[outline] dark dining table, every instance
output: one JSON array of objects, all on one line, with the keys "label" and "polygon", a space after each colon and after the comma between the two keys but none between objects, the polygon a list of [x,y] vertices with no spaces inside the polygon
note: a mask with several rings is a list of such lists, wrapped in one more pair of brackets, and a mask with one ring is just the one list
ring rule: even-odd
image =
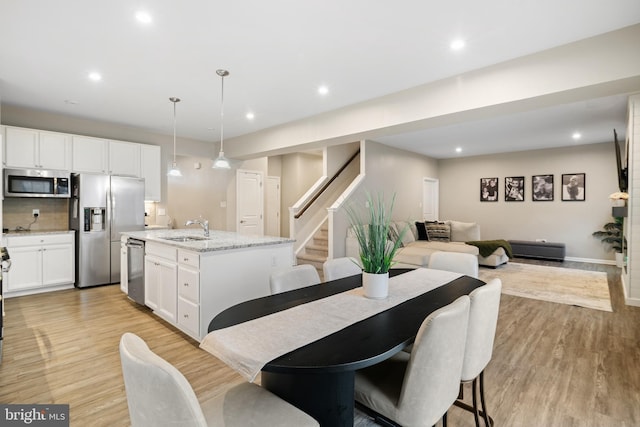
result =
[{"label": "dark dining table", "polygon": [[[462,276],[452,281],[404,302],[392,308],[353,324],[339,331],[274,359],[267,363],[261,371],[261,382],[262,386],[314,417],[323,426],[352,426],[354,418],[354,387],[355,371],[378,363],[390,357],[412,343],[422,322],[432,312],[452,302],[462,295],[466,295],[486,282],[467,276]],[[209,324],[208,332],[228,327],[362,286],[360,274],[309,287],[256,299],[235,305],[217,315]],[[393,269],[389,272],[391,277],[410,271],[410,269]]]}]

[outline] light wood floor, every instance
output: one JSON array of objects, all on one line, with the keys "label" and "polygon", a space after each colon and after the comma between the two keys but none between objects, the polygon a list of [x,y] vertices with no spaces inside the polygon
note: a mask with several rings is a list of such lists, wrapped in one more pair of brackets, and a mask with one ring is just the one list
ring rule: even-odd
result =
[{"label": "light wood floor", "polygon": [[[485,373],[488,404],[496,426],[611,426],[619,427],[640,425],[640,308],[625,306],[616,267],[564,262],[550,265],[607,271],[614,309],[612,313],[503,295],[493,358]],[[152,315],[149,311],[130,302],[119,290],[118,286],[73,290],[7,299],[6,306],[4,352],[0,372],[0,403],[70,403],[71,426],[129,426],[128,412],[118,353],[119,338],[126,330],[140,335],[154,351],[174,365],[187,377],[202,402],[243,379],[209,354],[198,349],[196,342]],[[473,417],[458,408],[449,411],[449,426],[473,426]]]}]

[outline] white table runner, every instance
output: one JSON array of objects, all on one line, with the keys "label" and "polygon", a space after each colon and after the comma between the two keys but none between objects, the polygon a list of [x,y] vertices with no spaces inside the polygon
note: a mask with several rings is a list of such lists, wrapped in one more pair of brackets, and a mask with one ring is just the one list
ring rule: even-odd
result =
[{"label": "white table runner", "polygon": [[289,352],[325,337],[358,322],[420,295],[458,278],[461,274],[438,270],[421,268],[390,278],[389,283],[389,297],[383,300],[375,300],[364,297],[362,287],[296,306],[292,308],[209,333],[201,342],[200,347],[217,357],[252,382],[266,363]]}]

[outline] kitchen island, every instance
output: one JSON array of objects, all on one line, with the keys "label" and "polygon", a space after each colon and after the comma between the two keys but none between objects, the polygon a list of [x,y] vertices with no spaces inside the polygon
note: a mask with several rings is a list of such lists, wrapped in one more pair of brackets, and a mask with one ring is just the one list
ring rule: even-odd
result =
[{"label": "kitchen island", "polygon": [[[273,270],[290,266],[294,264],[293,239],[269,236],[252,236],[226,231],[212,230],[207,238],[202,230],[192,229],[169,229],[122,233],[123,252],[128,238],[145,241],[144,260],[144,304],[152,309],[154,313],[198,341],[206,335],[209,322],[221,311],[238,303],[270,294],[269,277]],[[122,268],[122,291],[128,293],[126,261]],[[125,251],[122,260],[126,260]]]}]

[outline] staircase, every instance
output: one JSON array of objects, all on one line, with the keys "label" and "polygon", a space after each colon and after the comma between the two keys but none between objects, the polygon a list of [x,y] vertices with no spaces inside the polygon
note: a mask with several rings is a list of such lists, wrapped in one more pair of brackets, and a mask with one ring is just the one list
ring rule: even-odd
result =
[{"label": "staircase", "polygon": [[306,244],[304,248],[297,256],[297,264],[311,264],[317,269],[321,279],[323,279],[323,263],[328,259],[328,224],[326,220],[313,236],[309,243]]}]

